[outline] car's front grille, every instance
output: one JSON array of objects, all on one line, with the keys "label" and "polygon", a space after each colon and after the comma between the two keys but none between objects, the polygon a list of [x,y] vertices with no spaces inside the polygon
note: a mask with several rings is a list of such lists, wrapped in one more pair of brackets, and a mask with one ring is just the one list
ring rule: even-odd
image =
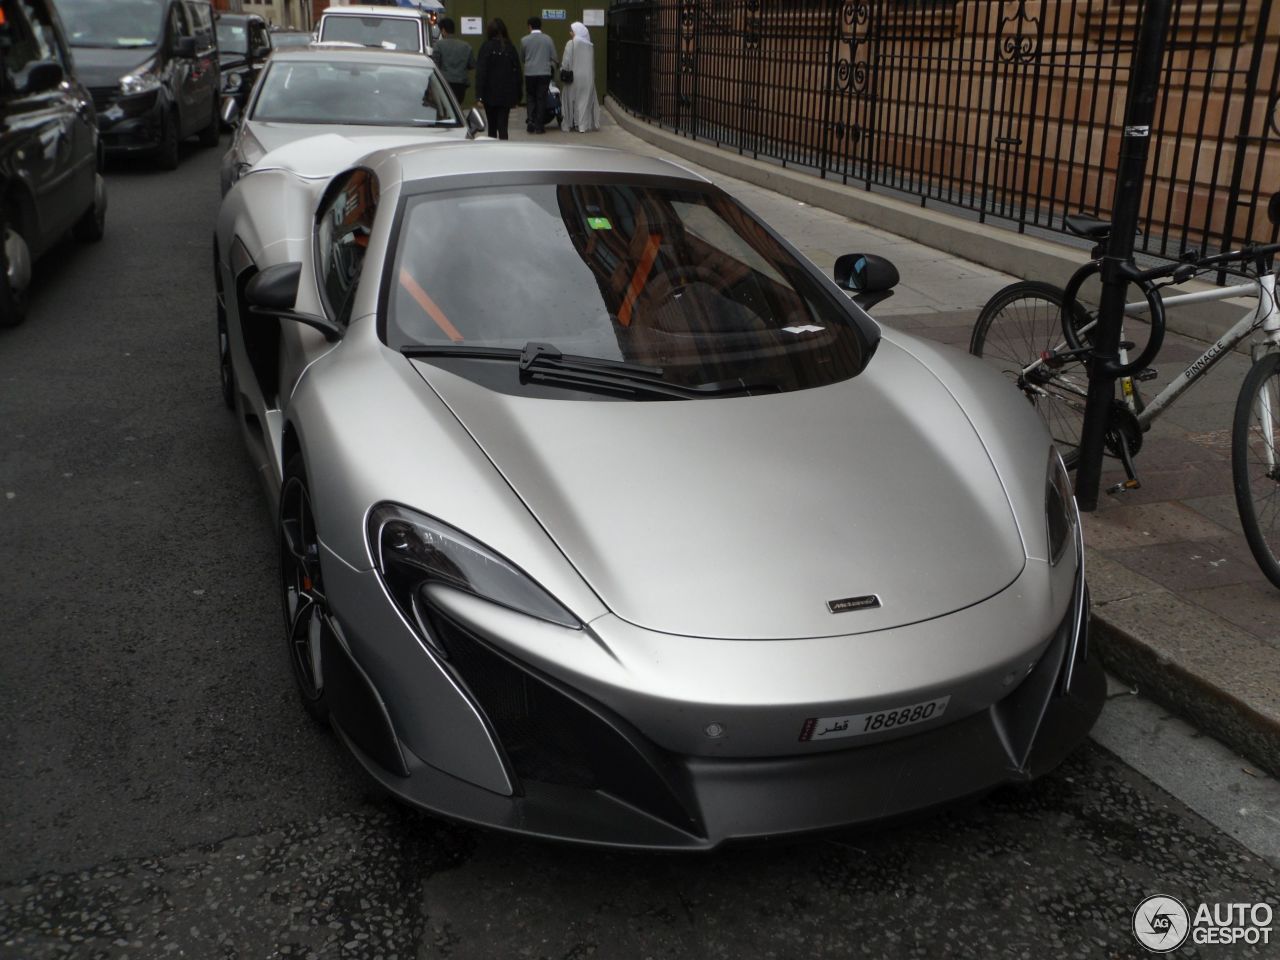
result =
[{"label": "car's front grille", "polygon": [[118,87],[113,86],[111,87],[92,87],[89,91],[91,95],[95,109],[99,112],[101,112],[108,108],[118,95]]},{"label": "car's front grille", "polygon": [[522,780],[599,790],[614,796],[686,830],[699,829],[680,765],[606,708],[577,693],[571,696],[552,682],[497,651],[452,620],[434,610],[432,618],[433,632],[450,655],[449,664],[488,718],[516,776]]}]

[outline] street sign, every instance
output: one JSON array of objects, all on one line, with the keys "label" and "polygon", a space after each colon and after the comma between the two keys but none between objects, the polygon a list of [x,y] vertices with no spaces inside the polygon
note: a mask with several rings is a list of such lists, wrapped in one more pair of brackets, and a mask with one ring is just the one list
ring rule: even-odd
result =
[{"label": "street sign", "polygon": [[541,19],[545,20],[560,20],[562,21],[567,19],[567,10],[562,8],[560,9],[542,9]]}]

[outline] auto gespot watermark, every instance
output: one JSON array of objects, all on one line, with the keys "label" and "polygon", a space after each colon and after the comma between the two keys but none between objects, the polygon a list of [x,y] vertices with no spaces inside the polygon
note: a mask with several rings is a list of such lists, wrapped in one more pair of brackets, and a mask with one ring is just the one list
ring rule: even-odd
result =
[{"label": "auto gespot watermark", "polygon": [[1155,895],[1145,898],[1135,909],[1132,920],[1132,930],[1139,943],[1153,953],[1170,953],[1189,941],[1199,945],[1270,945],[1275,911],[1268,903],[1200,903],[1192,913],[1178,898],[1166,895]]}]

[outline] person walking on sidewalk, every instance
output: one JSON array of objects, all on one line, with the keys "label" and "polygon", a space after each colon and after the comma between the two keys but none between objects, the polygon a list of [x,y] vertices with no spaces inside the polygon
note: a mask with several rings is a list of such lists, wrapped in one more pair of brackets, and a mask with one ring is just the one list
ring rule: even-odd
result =
[{"label": "person walking on sidewalk", "polygon": [[511,108],[519,102],[521,73],[518,55],[503,21],[495,17],[490,21],[486,39],[479,52],[476,77],[477,89],[477,105],[484,109],[488,125],[488,137],[509,140],[508,125]]},{"label": "person walking on sidewalk", "polygon": [[554,44],[550,37],[541,32],[541,17],[533,16],[526,21],[530,32],[522,40],[522,56],[525,78],[527,117],[527,132],[537,134],[545,134],[545,122],[547,118],[547,97],[553,70],[556,64]]},{"label": "person walking on sidewalk", "polygon": [[571,26],[571,35],[564,48],[560,66],[560,75],[563,93],[562,98],[562,111],[571,131],[584,132],[599,130],[598,102],[594,82],[594,48],[587,28],[582,22],[573,22]]},{"label": "person walking on sidewalk", "polygon": [[442,38],[433,45],[432,58],[461,105],[464,100],[469,81],[468,72],[476,68],[475,56],[469,43],[453,37],[455,25],[451,17],[443,17],[438,23]]}]

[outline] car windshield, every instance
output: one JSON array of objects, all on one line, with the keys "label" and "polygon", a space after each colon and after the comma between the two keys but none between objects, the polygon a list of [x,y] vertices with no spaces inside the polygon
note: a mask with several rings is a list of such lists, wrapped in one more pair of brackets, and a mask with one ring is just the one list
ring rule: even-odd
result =
[{"label": "car windshield", "polygon": [[418,20],[414,18],[340,15],[326,15],[323,19],[320,40],[326,42],[340,41],[356,43],[361,45],[403,50],[421,50],[421,44]]},{"label": "car windshield", "polygon": [[245,23],[231,22],[221,18],[217,24],[217,40],[221,55],[244,55],[248,53],[248,31]]},{"label": "car windshield", "polygon": [[389,64],[315,60],[274,62],[269,67],[250,117],[252,121],[271,122],[389,126],[459,126],[461,121],[429,59],[410,56],[411,63]]},{"label": "car windshield", "polygon": [[162,33],[163,21],[163,6],[161,0],[57,0],[56,5],[66,30],[69,44],[74,47],[138,48],[156,46]]},{"label": "car windshield", "polygon": [[786,391],[824,385],[854,376],[869,357],[868,342],[849,303],[826,289],[817,277],[739,204],[717,188],[656,185],[652,180],[641,183],[550,183],[421,194],[408,199],[397,242],[385,334],[387,345],[412,353],[414,347],[439,347],[441,353],[475,347],[521,348],[530,343],[547,343],[565,355],[659,367],[664,381],[686,388],[741,381],[763,390]]}]

